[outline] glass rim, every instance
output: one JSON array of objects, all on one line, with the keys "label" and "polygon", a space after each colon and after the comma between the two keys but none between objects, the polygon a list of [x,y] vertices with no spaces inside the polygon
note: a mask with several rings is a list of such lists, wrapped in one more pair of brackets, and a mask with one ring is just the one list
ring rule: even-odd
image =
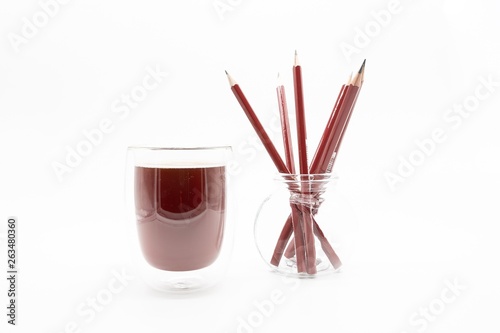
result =
[{"label": "glass rim", "polygon": [[338,179],[337,174],[329,172],[331,173],[317,173],[305,174],[295,173],[291,174],[287,173],[279,173],[275,176],[275,180],[283,182],[313,182],[330,181],[334,181]]},{"label": "glass rim", "polygon": [[140,150],[163,151],[195,151],[218,150],[232,150],[232,146],[209,146],[187,147],[170,147],[148,146],[129,146],[128,145],[127,150]]}]

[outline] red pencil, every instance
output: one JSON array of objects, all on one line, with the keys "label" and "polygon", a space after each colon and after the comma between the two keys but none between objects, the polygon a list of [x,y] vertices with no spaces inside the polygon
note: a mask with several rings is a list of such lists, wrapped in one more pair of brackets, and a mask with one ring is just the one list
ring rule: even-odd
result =
[{"label": "red pencil", "polygon": [[304,109],[304,103],[303,92],[302,79],[301,66],[299,65],[297,53],[295,50],[295,55],[293,71],[294,86],[295,100],[295,106],[297,126],[298,151],[299,159],[299,168],[301,174],[308,174],[307,145],[307,138],[306,123]]},{"label": "red pencil", "polygon": [[280,173],[290,173],[272,142],[252,108],[239,86],[233,78],[225,70],[232,91],[256,132],[274,163]]},{"label": "red pencil", "polygon": [[346,84],[342,85],[336,101],[331,113],[330,117],[328,121],[317,148],[312,160],[310,168],[310,173],[321,173],[320,167],[322,163],[325,159],[328,151],[328,146],[331,144],[333,135],[333,128],[337,120],[339,113],[339,109],[342,105],[345,97],[347,88],[352,78],[351,76]]},{"label": "red pencil", "polygon": [[366,60],[364,60],[358,72],[352,80],[349,89],[348,93],[346,93],[346,101],[344,102],[339,110],[339,116],[333,132],[332,140],[327,153],[326,157],[321,166],[321,172],[330,172],[333,168],[343,138],[357,100],[364,76],[364,71]]},{"label": "red pencil", "polygon": [[[309,171],[307,155],[307,136],[303,92],[301,67],[298,60],[297,50],[295,52],[293,72],[295,101],[295,106],[297,126],[298,153],[299,157],[299,170],[302,175],[307,175]],[[307,273],[312,274],[316,274],[316,254],[312,218],[310,211],[306,207],[302,207],[302,222],[305,247],[305,253],[307,269]],[[301,189],[302,192],[309,191],[308,187],[307,189]],[[295,250],[296,255],[298,255],[298,250],[296,245]],[[295,239],[296,241],[299,235],[295,235]]]},{"label": "red pencil", "polygon": [[[285,155],[286,165],[291,174],[295,173],[294,159],[290,128],[286,98],[284,86],[280,81],[276,89],[277,93],[278,105],[279,109],[283,140]],[[279,73],[278,78],[279,80]]]},{"label": "red pencil", "polygon": [[[280,173],[290,173],[288,169],[284,163],[275,147],[252,108],[241,89],[234,79],[225,71],[232,91],[256,132],[274,163]],[[305,248],[303,237],[295,237],[295,246],[297,250],[297,266],[298,272],[306,272],[306,260],[304,248]],[[292,211],[292,221],[294,233],[297,235],[303,235],[303,230],[300,222],[300,213],[297,205],[291,204],[290,203]]]},{"label": "red pencil", "polygon": [[333,150],[332,159],[328,165],[326,172],[330,172],[335,164],[336,157],[340,148],[340,144],[341,144],[344,137],[345,131],[348,125],[357,100],[362,86],[365,73],[365,69],[366,59],[365,59],[352,83],[353,87],[357,87],[356,94],[349,109],[344,117],[339,121],[339,125],[338,129],[333,137],[332,142]]}]

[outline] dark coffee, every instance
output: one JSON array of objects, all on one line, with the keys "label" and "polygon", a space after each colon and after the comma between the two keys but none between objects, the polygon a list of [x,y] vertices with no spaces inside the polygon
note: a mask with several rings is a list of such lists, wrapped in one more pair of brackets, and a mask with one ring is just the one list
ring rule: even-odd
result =
[{"label": "dark coffee", "polygon": [[143,254],[148,263],[157,269],[172,271],[184,271],[200,269],[208,266],[214,262],[218,256],[222,244],[225,219],[225,166],[212,167],[170,168],[141,167],[135,167],[135,201],[138,233]]}]

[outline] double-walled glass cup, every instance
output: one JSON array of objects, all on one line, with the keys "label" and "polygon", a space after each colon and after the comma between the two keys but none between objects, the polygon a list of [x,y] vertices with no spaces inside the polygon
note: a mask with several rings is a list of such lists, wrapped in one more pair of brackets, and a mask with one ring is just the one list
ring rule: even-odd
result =
[{"label": "double-walled glass cup", "polygon": [[155,289],[174,292],[183,292],[203,289],[217,283],[223,276],[232,252],[233,224],[229,217],[230,210],[228,190],[227,164],[231,157],[231,147],[176,148],[139,147],[129,147],[127,160],[128,168],[128,203],[134,207],[136,229],[138,244],[135,263],[142,278]]}]

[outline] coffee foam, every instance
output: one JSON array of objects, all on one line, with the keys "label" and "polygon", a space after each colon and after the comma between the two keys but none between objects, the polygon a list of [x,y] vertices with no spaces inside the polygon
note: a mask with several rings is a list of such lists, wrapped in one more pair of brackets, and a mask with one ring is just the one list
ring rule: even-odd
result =
[{"label": "coffee foam", "polygon": [[188,168],[191,169],[204,168],[221,167],[225,167],[225,164],[221,162],[199,162],[188,161],[184,162],[182,161],[178,162],[164,161],[157,161],[159,162],[139,163],[135,164],[136,167],[152,168],[169,169],[184,169]]}]

